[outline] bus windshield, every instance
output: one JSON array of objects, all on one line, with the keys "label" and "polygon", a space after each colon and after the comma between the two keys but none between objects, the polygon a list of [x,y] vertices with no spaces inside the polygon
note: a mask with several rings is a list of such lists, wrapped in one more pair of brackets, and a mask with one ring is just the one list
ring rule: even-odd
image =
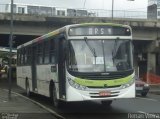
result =
[{"label": "bus windshield", "polygon": [[123,71],[132,69],[133,65],[132,62],[132,57],[131,52],[132,54],[131,47],[131,40],[117,39],[113,40],[96,40],[84,39],[82,40],[70,40],[69,42],[69,46],[68,65],[68,70],[72,71],[81,72],[108,72]]}]

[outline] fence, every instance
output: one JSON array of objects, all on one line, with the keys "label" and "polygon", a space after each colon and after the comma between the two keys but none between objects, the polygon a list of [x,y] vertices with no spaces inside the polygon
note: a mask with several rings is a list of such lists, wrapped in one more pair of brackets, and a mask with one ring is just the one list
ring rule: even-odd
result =
[{"label": "fence", "polygon": [[[81,9],[75,8],[77,9],[64,8],[54,7],[42,6],[28,5],[14,4],[13,9],[14,9],[14,13],[19,14],[26,14],[37,15],[54,16],[78,16],[99,17],[110,17],[112,16],[112,12],[111,10],[97,9]],[[147,12],[139,11],[133,11],[117,10],[113,10],[114,18],[132,18],[143,19],[147,19]],[[0,13],[10,13],[10,4],[0,4]]]}]

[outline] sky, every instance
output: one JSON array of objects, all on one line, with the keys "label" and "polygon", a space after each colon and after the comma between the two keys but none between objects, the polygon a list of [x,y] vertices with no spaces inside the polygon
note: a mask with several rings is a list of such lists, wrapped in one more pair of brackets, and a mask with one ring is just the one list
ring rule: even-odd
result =
[{"label": "sky", "polygon": [[[77,8],[94,9],[100,9],[111,10],[112,8],[112,0],[14,0],[15,3],[32,4],[42,5],[51,6],[59,7],[70,8]],[[114,10],[119,10],[136,11],[147,11],[148,0],[136,0],[132,1],[126,0],[114,0]],[[0,0],[0,4],[10,3],[11,0]]]}]

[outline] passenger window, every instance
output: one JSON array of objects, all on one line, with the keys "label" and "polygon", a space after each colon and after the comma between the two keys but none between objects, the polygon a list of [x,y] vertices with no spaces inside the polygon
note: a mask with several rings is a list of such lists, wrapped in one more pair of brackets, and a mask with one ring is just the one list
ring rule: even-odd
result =
[{"label": "passenger window", "polygon": [[27,52],[26,50],[27,56],[27,64],[31,64],[31,47],[27,47]]},{"label": "passenger window", "polygon": [[50,63],[55,63],[55,40],[53,39],[51,40],[50,41]]},{"label": "passenger window", "polygon": [[49,41],[45,41],[47,42],[44,42],[44,62],[45,64],[49,63],[49,45],[50,47]]},{"label": "passenger window", "polygon": [[37,56],[38,62],[37,60],[38,64],[42,64],[43,62],[43,44],[41,43],[42,44],[38,44],[37,55]]}]

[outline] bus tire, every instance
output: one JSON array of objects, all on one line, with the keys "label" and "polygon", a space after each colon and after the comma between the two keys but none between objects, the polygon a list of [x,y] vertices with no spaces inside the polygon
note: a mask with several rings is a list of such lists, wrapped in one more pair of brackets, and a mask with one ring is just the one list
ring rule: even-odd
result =
[{"label": "bus tire", "polygon": [[26,80],[26,86],[25,84],[26,88],[26,94],[28,98],[29,96],[30,98],[31,94],[29,86],[29,82],[27,78]]},{"label": "bus tire", "polygon": [[106,101],[101,101],[102,106],[108,107],[111,106],[112,102],[112,100],[104,100]]}]

